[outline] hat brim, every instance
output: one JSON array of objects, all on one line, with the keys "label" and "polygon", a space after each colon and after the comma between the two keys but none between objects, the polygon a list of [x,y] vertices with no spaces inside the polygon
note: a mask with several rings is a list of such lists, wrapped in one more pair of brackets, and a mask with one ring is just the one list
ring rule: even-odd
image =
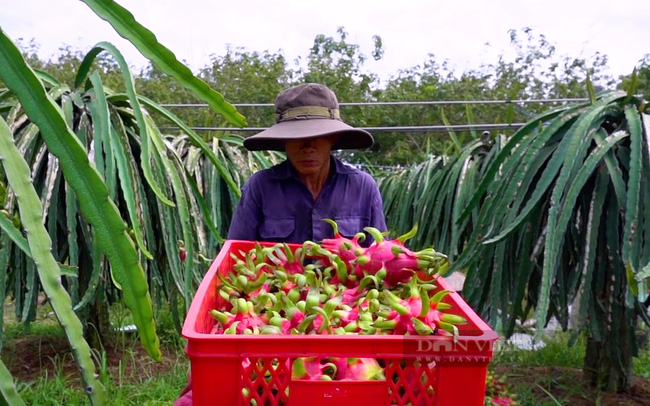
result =
[{"label": "hat brim", "polygon": [[267,150],[280,151],[284,151],[284,141],[313,138],[330,135],[340,134],[339,140],[332,148],[333,150],[344,149],[360,149],[367,148],[373,145],[374,140],[371,134],[366,131],[352,127],[339,120],[327,119],[304,119],[300,120],[285,121],[278,123],[263,131],[244,140],[244,146],[251,151]]}]

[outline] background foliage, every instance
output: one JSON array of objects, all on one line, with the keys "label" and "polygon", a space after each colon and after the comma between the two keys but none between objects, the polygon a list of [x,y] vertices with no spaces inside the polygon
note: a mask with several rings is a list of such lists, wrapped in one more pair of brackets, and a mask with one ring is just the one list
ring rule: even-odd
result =
[{"label": "background foliage", "polygon": [[[341,26],[336,37],[318,35],[308,53],[297,61],[287,61],[281,52],[252,52],[239,48],[228,48],[226,55],[213,55],[210,64],[198,70],[197,75],[232,103],[273,103],[278,92],[291,85],[308,81],[322,82],[336,91],[340,102],[466,100],[535,100],[553,98],[587,98],[584,82],[588,73],[597,90],[615,88],[622,78],[613,78],[607,74],[607,56],[598,53],[582,58],[560,54],[550,40],[528,28],[509,31],[514,58],[502,54],[475,70],[455,72],[446,61],[439,61],[433,53],[419,65],[402,69],[388,78],[381,78],[366,69],[368,58],[357,45],[349,42],[347,32]],[[341,107],[344,120],[355,126],[370,127],[444,125],[443,113],[449,123],[457,124],[480,123],[522,123],[558,103],[498,104],[466,105],[461,103],[452,105],[350,106]],[[350,162],[392,166],[421,162],[427,153],[447,154],[455,150],[455,146],[448,133],[422,131],[417,133],[376,133],[376,143],[371,150],[343,155]],[[139,93],[159,103],[199,103],[198,98],[151,64],[134,75]],[[37,56],[37,43],[23,44],[23,50],[32,66],[55,75],[60,82],[70,84],[75,75],[74,67],[84,55],[65,46],[58,55],[45,62]],[[206,108],[171,108],[189,126],[206,127],[223,127],[227,122]],[[100,55],[96,66],[108,88],[118,88],[122,80],[116,65],[108,55]],[[264,127],[273,123],[273,107],[239,107],[251,127]],[[650,66],[647,58],[639,63],[639,89],[644,90]],[[376,35],[372,58],[379,59],[383,56],[381,38]],[[473,133],[456,133],[460,146],[472,141]],[[157,123],[164,128],[170,126],[154,114]],[[205,131],[204,137],[220,136],[218,132]],[[504,131],[504,135],[511,135],[513,131]]]}]

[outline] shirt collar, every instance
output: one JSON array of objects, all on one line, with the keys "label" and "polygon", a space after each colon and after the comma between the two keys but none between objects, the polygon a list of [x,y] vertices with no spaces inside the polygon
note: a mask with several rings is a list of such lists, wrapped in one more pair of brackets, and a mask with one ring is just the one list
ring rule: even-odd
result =
[{"label": "shirt collar", "polygon": [[[293,178],[300,179],[295,169],[288,159],[270,169],[270,177],[274,179],[286,179]],[[330,156],[330,177],[332,173],[331,169],[334,168],[334,174],[351,174],[355,172],[355,170],[338,159],[332,156]]]}]

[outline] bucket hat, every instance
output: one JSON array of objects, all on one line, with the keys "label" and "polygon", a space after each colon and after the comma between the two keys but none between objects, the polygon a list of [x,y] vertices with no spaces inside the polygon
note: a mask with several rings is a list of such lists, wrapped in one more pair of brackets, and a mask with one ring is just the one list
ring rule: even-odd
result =
[{"label": "bucket hat", "polygon": [[343,122],[340,117],[338,100],[335,93],[324,85],[313,83],[308,83],[289,88],[278,95],[275,103],[276,123],[267,129],[244,140],[244,146],[250,151],[266,150],[284,151],[284,142],[290,140],[314,138],[329,135],[340,134],[339,139],[332,149],[358,149],[371,147],[374,141],[372,135],[367,131],[355,128]]}]

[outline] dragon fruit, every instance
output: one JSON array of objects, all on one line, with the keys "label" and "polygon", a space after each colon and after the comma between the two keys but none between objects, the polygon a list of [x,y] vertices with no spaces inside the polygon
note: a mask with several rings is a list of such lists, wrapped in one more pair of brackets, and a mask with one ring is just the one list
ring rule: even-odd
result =
[{"label": "dragon fruit", "polygon": [[[359,232],[351,239],[344,237],[339,233],[339,229],[337,223],[330,219],[322,219],[332,226],[334,233],[334,238],[330,239],[325,239],[321,242],[320,247],[341,258],[349,273],[355,273],[359,277],[363,277],[361,267],[353,263],[354,260],[364,252],[364,250],[359,243],[364,241],[366,237],[363,232]],[[326,266],[331,265],[326,262]]]},{"label": "dragon fruit", "polygon": [[390,329],[397,335],[409,334],[430,335],[441,329],[450,333],[456,338],[458,337],[458,329],[455,325],[467,323],[463,317],[451,314],[441,313],[438,309],[441,300],[449,291],[438,292],[432,299],[426,290],[417,286],[417,278],[409,283],[410,298],[402,299],[388,290],[384,290],[384,298],[392,310],[385,312],[381,312],[381,318],[374,322],[373,326],[383,330]]},{"label": "dragon fruit", "polygon": [[337,372],[337,365],[325,358],[315,357],[308,357],[304,358],[295,358],[292,369],[292,379],[301,380],[332,380]]},{"label": "dragon fruit", "polygon": [[352,380],[356,381],[377,380],[381,380],[385,379],[383,369],[379,364],[375,358],[349,358],[346,363],[347,367],[344,372],[344,374],[338,374],[337,377],[341,376],[340,380]]},{"label": "dragon fruit", "polygon": [[[428,291],[436,287],[426,281],[447,263],[447,258],[431,249],[414,252],[405,247],[405,242],[417,233],[417,227],[392,241],[377,229],[370,227],[363,229],[375,239],[368,248],[360,247],[365,235],[362,231],[350,239],[342,236],[335,221],[325,219],[333,227],[334,238],[322,240],[321,245],[307,240],[294,251],[285,243],[263,247],[258,243],[248,252],[231,253],[232,267],[227,275],[220,275],[219,296],[216,309],[210,313],[218,322],[213,329],[214,333],[322,334],[432,334],[439,330],[447,331],[457,336],[458,332],[455,324],[465,322],[461,317],[440,313],[447,306],[440,302],[440,293],[430,299]],[[389,291],[398,286],[404,291],[399,296]],[[305,258],[316,260],[304,265]],[[381,296],[378,289],[385,289]]]},{"label": "dragon fruit", "polygon": [[304,309],[302,310],[298,306],[293,304],[293,302],[286,297],[283,301],[285,306],[283,310],[284,310],[286,317],[289,322],[289,327],[292,329],[297,328],[299,324],[303,321],[306,316]]},{"label": "dragon fruit", "polygon": [[378,229],[371,227],[363,228],[375,238],[373,242],[363,255],[358,256],[354,261],[366,274],[379,275],[386,286],[391,287],[409,280],[417,271],[423,271],[430,275],[436,273],[440,264],[446,262],[446,257],[430,249],[414,252],[405,247],[405,241],[417,234],[417,226],[414,226],[410,231],[395,239],[388,241]]},{"label": "dragon fruit", "polygon": [[245,330],[252,330],[267,324],[267,320],[263,317],[256,314],[254,310],[254,306],[252,302],[240,298],[235,301],[233,305],[234,314],[230,312],[223,312],[214,309],[210,311],[210,315],[217,320],[221,327],[216,329],[216,333],[235,334],[233,333],[241,334],[245,332]]},{"label": "dragon fruit", "polygon": [[374,358],[351,358],[329,357],[307,357],[303,358],[298,358],[293,362],[292,375],[292,379],[315,380],[351,380],[356,381],[379,380],[385,379],[383,369]]},{"label": "dragon fruit", "polygon": [[520,404],[517,399],[515,394],[511,394],[509,389],[506,384],[506,376],[497,377],[493,371],[488,371],[486,379],[485,404],[487,406],[519,406]]},{"label": "dragon fruit", "polygon": [[276,266],[281,270],[290,275],[298,274],[304,272],[304,256],[301,248],[298,248],[295,253],[291,250],[287,244],[283,243],[284,244],[278,244],[272,252],[267,253],[267,258]]}]

